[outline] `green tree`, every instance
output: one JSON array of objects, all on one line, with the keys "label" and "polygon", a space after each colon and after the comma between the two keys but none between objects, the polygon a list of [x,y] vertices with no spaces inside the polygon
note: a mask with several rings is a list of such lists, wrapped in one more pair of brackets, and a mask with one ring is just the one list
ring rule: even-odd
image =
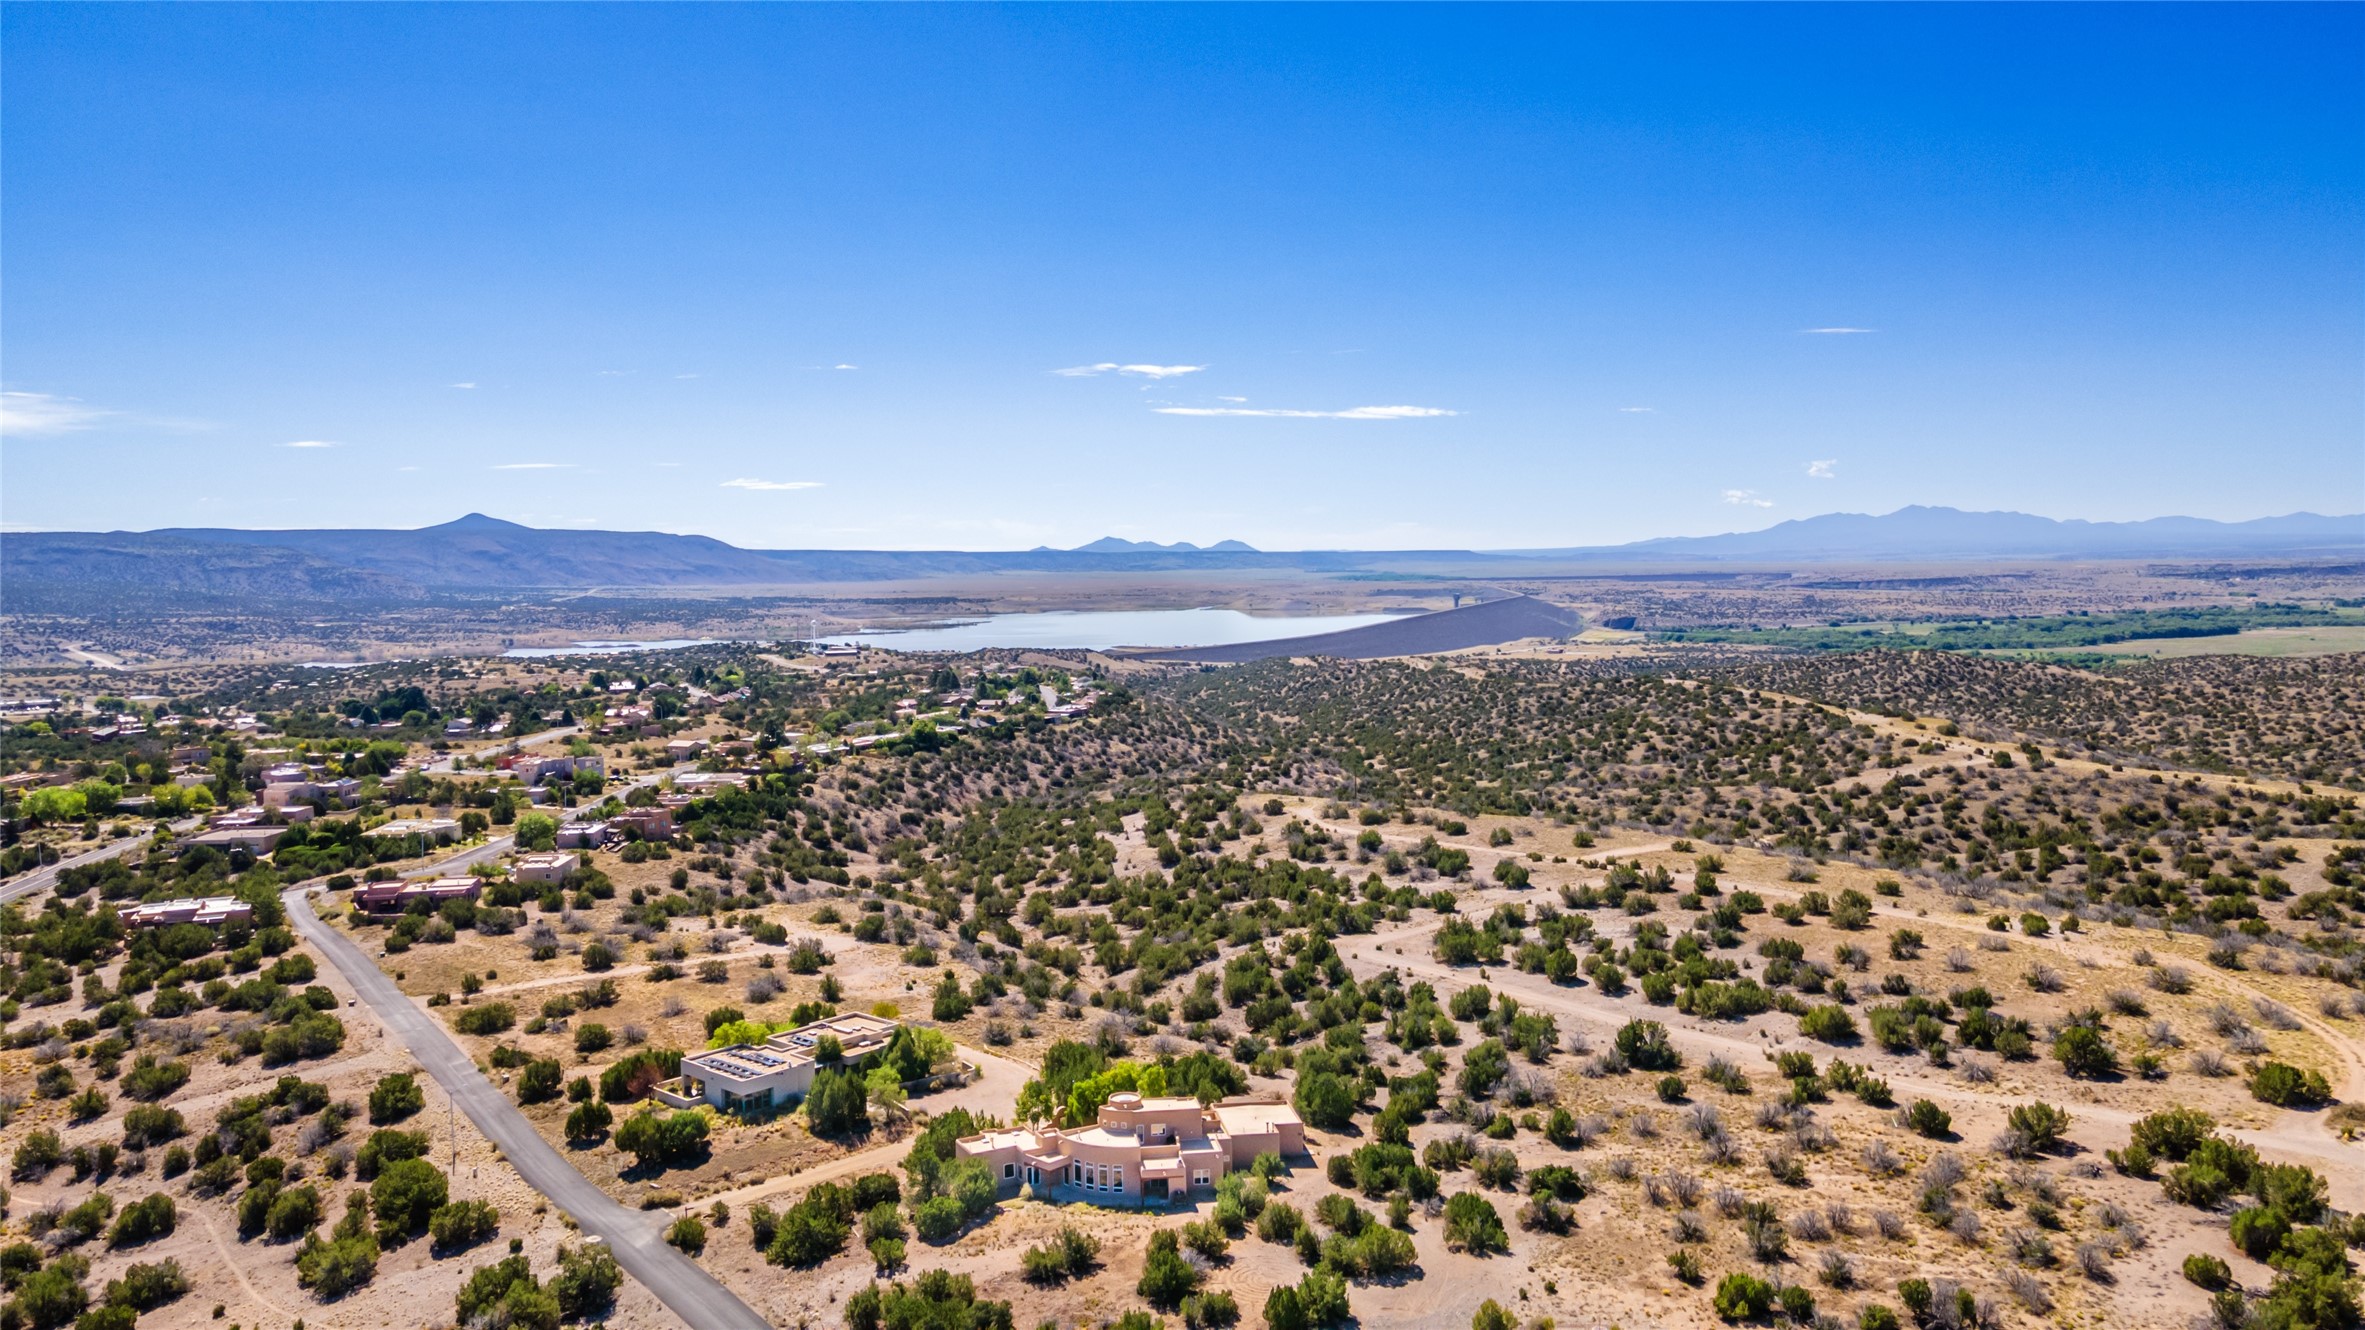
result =
[{"label": "green tree", "polygon": [[554,849],[558,825],[557,821],[548,815],[540,812],[527,812],[518,817],[513,829],[516,844],[522,849],[534,851],[546,851]]},{"label": "green tree", "polygon": [[398,1245],[426,1227],[435,1210],[448,1202],[448,1182],[443,1174],[423,1158],[398,1160],[384,1166],[370,1188],[371,1206],[378,1219],[378,1239],[382,1245]]},{"label": "green tree", "polygon": [[869,1130],[868,1090],[861,1076],[853,1071],[824,1069],[816,1072],[805,1103],[805,1110],[814,1133],[826,1137],[840,1137]]}]

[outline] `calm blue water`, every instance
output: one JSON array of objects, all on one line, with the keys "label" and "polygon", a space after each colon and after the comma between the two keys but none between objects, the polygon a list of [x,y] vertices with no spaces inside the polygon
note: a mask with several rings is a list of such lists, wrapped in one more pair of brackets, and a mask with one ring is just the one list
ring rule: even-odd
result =
[{"label": "calm blue water", "polygon": [[1402,616],[1386,614],[1300,616],[1256,616],[1229,609],[1201,609],[1155,611],[1053,612],[994,615],[971,621],[913,629],[879,630],[828,637],[830,642],[851,642],[890,650],[959,652],[991,648],[1104,649],[1115,647],[1173,647],[1239,644],[1338,631],[1388,622]]},{"label": "calm blue water", "polygon": [[639,651],[666,651],[719,643],[723,639],[667,639],[644,641],[582,641],[566,647],[532,648],[515,648],[502,653],[505,658],[548,658]]}]

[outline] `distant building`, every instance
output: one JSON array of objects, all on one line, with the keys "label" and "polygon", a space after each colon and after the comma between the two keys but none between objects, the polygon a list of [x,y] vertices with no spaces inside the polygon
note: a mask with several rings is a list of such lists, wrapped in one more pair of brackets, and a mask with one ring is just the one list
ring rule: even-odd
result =
[{"label": "distant building", "polygon": [[738,1045],[684,1055],[678,1077],[657,1087],[655,1096],[673,1107],[688,1108],[702,1102],[720,1109],[762,1111],[796,1102],[808,1093],[819,1065],[814,1054],[823,1035],[836,1038],[840,1046],[842,1065],[853,1066],[884,1050],[900,1022],[859,1012],[826,1018],[770,1037],[761,1045]]},{"label": "distant building", "polygon": [[556,845],[561,848],[600,848],[610,843],[615,837],[615,833],[606,821],[562,822],[556,834]]},{"label": "distant building", "polygon": [[210,926],[251,921],[253,912],[251,904],[228,897],[182,898],[118,908],[118,916],[127,927],[144,929],[184,923]]},{"label": "distant building", "polygon": [[955,1157],[985,1160],[1005,1193],[1033,1185],[1055,1200],[1075,1199],[1114,1204],[1160,1203],[1209,1192],[1226,1172],[1247,1166],[1259,1153],[1304,1154],[1304,1125],[1292,1108],[1276,1098],[1240,1097],[1205,1107],[1191,1097],[1146,1098],[1129,1092],[1114,1094],[1100,1109],[1096,1123],[1084,1128],[1029,1127],[992,1131],[956,1141]]},{"label": "distant building", "polygon": [[353,905],[368,915],[403,914],[414,902],[425,901],[435,904],[454,899],[476,899],[481,891],[481,881],[473,876],[454,876],[367,884],[354,889]]},{"label": "distant building", "polygon": [[246,825],[218,826],[193,835],[183,842],[186,846],[202,846],[227,851],[241,849],[257,855],[268,854],[287,833],[286,826],[254,824]]},{"label": "distant building", "polygon": [[520,883],[560,884],[579,867],[581,860],[578,854],[561,851],[528,854],[516,859],[511,874]]},{"label": "distant building", "polygon": [[359,801],[360,782],[352,778],[312,779],[308,775],[300,780],[268,783],[261,792],[261,803],[269,809],[323,802],[339,807],[349,807]]},{"label": "distant building", "polygon": [[460,832],[459,823],[452,819],[432,818],[391,821],[366,831],[365,835],[374,838],[390,838],[416,835],[424,837],[432,844],[448,843],[457,840]]},{"label": "distant building", "polygon": [[675,830],[672,810],[660,807],[646,808],[627,808],[609,818],[608,823],[613,828],[631,831],[642,839],[655,840],[669,839]]},{"label": "distant building", "polygon": [[499,761],[499,767],[515,776],[528,786],[536,786],[552,781],[571,781],[578,771],[587,770],[604,775],[604,759],[595,755],[537,755],[520,753],[504,756]]},{"label": "distant building", "polygon": [[706,751],[707,745],[705,740],[691,738],[677,738],[666,743],[666,754],[669,760],[676,762],[691,760],[696,758]]}]

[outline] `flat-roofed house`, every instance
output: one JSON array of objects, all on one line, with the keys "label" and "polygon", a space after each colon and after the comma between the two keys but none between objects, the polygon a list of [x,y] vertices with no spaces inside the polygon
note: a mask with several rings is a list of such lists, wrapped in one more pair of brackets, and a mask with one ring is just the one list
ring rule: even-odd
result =
[{"label": "flat-roofed house", "polygon": [[191,836],[183,843],[193,846],[204,846],[226,851],[241,849],[257,855],[269,853],[288,832],[285,826],[254,824],[246,825],[218,826]]},{"label": "flat-roofed house", "polygon": [[345,807],[358,802],[360,782],[354,778],[316,779],[308,777],[291,781],[274,781],[263,788],[260,798],[266,808],[283,808],[292,805],[309,805],[317,801]]},{"label": "flat-roofed house", "polygon": [[824,1035],[838,1040],[841,1066],[853,1067],[883,1051],[900,1024],[895,1020],[863,1013],[847,1013],[771,1035],[764,1043],[735,1045],[684,1055],[678,1077],[656,1087],[655,1096],[673,1107],[688,1108],[702,1102],[724,1110],[766,1111],[798,1102],[810,1091],[815,1073],[822,1068],[815,1056]]},{"label": "flat-roofed house", "polygon": [[459,824],[455,819],[429,818],[390,821],[367,831],[365,835],[375,838],[389,838],[416,835],[424,837],[431,844],[449,843],[458,839],[460,832]]},{"label": "flat-roofed house", "polygon": [[1102,1105],[1093,1125],[1079,1128],[1036,1126],[992,1131],[956,1141],[956,1157],[981,1159],[991,1167],[1005,1195],[1029,1185],[1055,1200],[1084,1200],[1110,1204],[1158,1204],[1210,1191],[1226,1172],[1247,1166],[1259,1153],[1304,1154],[1304,1125],[1290,1105],[1271,1097],[1236,1097],[1207,1107],[1188,1096],[1152,1097],[1121,1091]]},{"label": "flat-roofed house", "polygon": [[127,927],[144,929],[184,923],[211,926],[251,920],[253,911],[248,903],[229,897],[185,898],[120,907],[118,916]]},{"label": "flat-roofed house", "polygon": [[644,839],[657,840],[670,838],[675,830],[672,810],[661,807],[626,808],[608,819],[610,827],[630,830]]},{"label": "flat-roofed house", "polygon": [[556,833],[555,845],[562,848],[599,848],[608,844],[615,836],[607,821],[596,821],[563,822]]},{"label": "flat-roofed house", "polygon": [[436,904],[455,899],[475,899],[481,891],[482,881],[472,876],[447,876],[365,884],[355,889],[352,898],[354,906],[368,914],[398,914],[406,912],[413,903],[423,901]]},{"label": "flat-roofed house", "polygon": [[512,876],[521,883],[560,884],[579,867],[580,855],[571,852],[557,851],[525,854],[516,860],[512,869]]}]

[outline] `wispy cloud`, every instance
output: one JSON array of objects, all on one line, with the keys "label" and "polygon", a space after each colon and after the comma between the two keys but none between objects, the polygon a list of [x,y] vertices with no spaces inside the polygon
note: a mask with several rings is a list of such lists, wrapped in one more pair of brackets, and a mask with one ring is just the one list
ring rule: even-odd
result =
[{"label": "wispy cloud", "polygon": [[1228,403],[1239,404],[1247,402],[1248,398],[1235,396],[1219,396],[1217,400]]},{"label": "wispy cloud", "polygon": [[1333,411],[1270,408],[1165,406],[1152,408],[1156,413],[1192,417],[1249,417],[1309,419],[1368,420],[1395,420],[1454,416],[1461,413],[1449,409],[1403,405],[1365,406]]},{"label": "wispy cloud", "polygon": [[1877,333],[1878,329],[1863,327],[1841,326],[1803,328],[1799,332],[1806,335],[1855,335]]},{"label": "wispy cloud", "polygon": [[476,382],[456,382],[449,385],[451,388],[465,390],[473,390],[478,386]]},{"label": "wispy cloud", "polygon": [[501,471],[515,471],[561,469],[572,469],[575,464],[550,462],[517,462],[519,463],[495,464],[490,469]]},{"label": "wispy cloud", "polygon": [[85,430],[118,413],[86,404],[79,399],[25,391],[0,391],[0,434],[19,435],[47,435]]},{"label": "wispy cloud", "polygon": [[1811,478],[1824,479],[1833,479],[1836,475],[1837,459],[1810,460],[1805,467],[1806,474]]},{"label": "wispy cloud", "polygon": [[329,449],[341,447],[340,443],[334,441],[318,440],[297,440],[284,443],[282,447],[293,449]]},{"label": "wispy cloud", "polygon": [[1056,375],[1067,377],[1085,377],[1114,373],[1160,380],[1203,371],[1208,367],[1204,365],[1123,364],[1106,362],[1090,365],[1069,367],[1052,371]]},{"label": "wispy cloud", "polygon": [[1746,489],[1727,489],[1722,492],[1723,502],[1729,505],[1763,508],[1770,508],[1774,506],[1774,502],[1759,495],[1755,491]]},{"label": "wispy cloud", "polygon": [[750,478],[735,478],[721,483],[720,487],[754,491],[786,491],[803,490],[822,487],[823,482],[803,481],[778,481]]},{"label": "wispy cloud", "polygon": [[671,376],[676,380],[691,380],[698,379],[703,377],[701,373],[682,373]]},{"label": "wispy cloud", "polygon": [[839,363],[832,366],[833,369],[839,371],[854,371],[859,369],[859,366],[848,363]]},{"label": "wispy cloud", "polygon": [[1616,409],[1621,413],[1636,414],[1646,414],[1655,413],[1655,408],[1647,406],[1627,406]]}]

